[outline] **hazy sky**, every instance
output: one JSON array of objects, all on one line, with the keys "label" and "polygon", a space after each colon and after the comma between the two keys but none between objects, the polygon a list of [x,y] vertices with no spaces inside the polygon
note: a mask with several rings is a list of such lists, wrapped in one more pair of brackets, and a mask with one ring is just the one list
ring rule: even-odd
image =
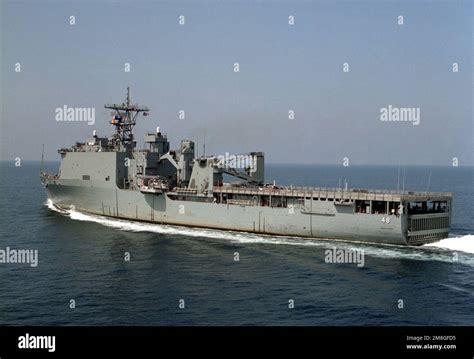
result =
[{"label": "hazy sky", "polygon": [[[56,149],[84,140],[96,128],[100,135],[110,135],[110,111],[103,108],[104,102],[122,102],[127,84],[131,86],[132,99],[151,108],[150,116],[142,118],[134,133],[141,147],[144,131],[152,131],[159,125],[167,135],[174,149],[183,138],[195,140],[201,152],[204,134],[207,154],[241,153],[257,150],[264,151],[268,162],[325,163],[340,164],[346,156],[352,164],[407,164],[450,165],[453,157],[458,157],[460,165],[473,164],[473,105],[472,46],[473,9],[471,1],[339,1],[335,2],[285,1],[185,1],[153,2],[111,1],[85,2],[3,1],[1,7],[1,86],[1,159],[41,159],[41,144],[45,143],[47,160],[59,159]],[[56,122],[54,109],[65,106],[96,108],[95,127],[83,122]],[[380,109],[387,106],[420,108],[420,124],[380,121]],[[288,119],[288,110],[295,111],[295,120]],[[240,63],[240,72],[234,73],[233,63]],[[177,118],[180,110],[185,110],[185,120]],[[185,26],[178,23],[180,14],[185,16]],[[295,25],[288,25],[289,15],[294,16]],[[15,63],[21,63],[21,72],[15,72]],[[124,63],[130,63],[130,72],[124,72]],[[349,63],[349,72],[343,72],[343,63]],[[75,16],[76,25],[70,25],[70,16]],[[458,63],[459,71],[453,72],[453,62]],[[397,25],[400,14],[405,24]]]}]

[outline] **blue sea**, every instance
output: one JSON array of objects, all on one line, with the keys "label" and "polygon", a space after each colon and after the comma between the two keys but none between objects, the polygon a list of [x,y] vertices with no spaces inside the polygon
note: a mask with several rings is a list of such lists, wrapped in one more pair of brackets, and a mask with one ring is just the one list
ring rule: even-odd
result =
[{"label": "blue sea", "polygon": [[[38,249],[38,265],[0,263],[0,325],[232,325],[319,325],[323,326],[350,325],[474,325],[474,224],[473,167],[405,167],[405,189],[414,190],[448,191],[454,193],[454,211],[451,237],[437,243],[415,248],[385,245],[375,245],[328,240],[312,240],[224,231],[187,228],[114,220],[73,212],[60,213],[47,203],[46,194],[39,181],[40,162],[23,162],[19,168],[8,162],[0,162],[0,249]],[[269,164],[266,170],[266,181],[284,184],[338,187],[340,179],[353,188],[396,189],[399,184],[397,167],[289,165]],[[333,264],[325,263],[325,250],[335,248],[364,250],[365,262],[363,268],[351,263]],[[46,169],[56,172],[59,163],[46,163]],[[123,260],[127,251],[130,255],[130,261]],[[240,260],[234,260],[237,252]]]}]

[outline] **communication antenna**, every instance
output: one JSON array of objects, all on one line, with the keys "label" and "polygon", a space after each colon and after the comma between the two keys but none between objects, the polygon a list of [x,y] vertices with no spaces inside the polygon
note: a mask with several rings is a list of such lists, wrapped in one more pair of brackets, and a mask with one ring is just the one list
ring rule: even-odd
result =
[{"label": "communication antenna", "polygon": [[206,154],[206,132],[204,132],[203,147],[203,155],[205,158]]},{"label": "communication antenna", "polygon": [[427,189],[426,191],[428,194],[429,190],[431,179],[432,172],[430,171],[427,185]]},{"label": "communication antenna", "polygon": [[397,182],[397,193],[401,192],[400,191],[400,161],[398,164],[398,175],[397,179],[398,177]]},{"label": "communication antenna", "polygon": [[43,171],[44,159],[44,144],[42,144],[42,149],[41,164],[41,169],[39,170]]},{"label": "communication antenna", "polygon": [[403,194],[405,191],[405,169],[406,169],[404,164],[403,172],[403,176],[402,189]]}]

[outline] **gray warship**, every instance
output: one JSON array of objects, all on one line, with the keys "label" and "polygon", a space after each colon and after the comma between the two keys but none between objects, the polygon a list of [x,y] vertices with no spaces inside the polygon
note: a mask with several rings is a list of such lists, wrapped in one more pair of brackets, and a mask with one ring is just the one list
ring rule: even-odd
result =
[{"label": "gray warship", "polygon": [[[144,221],[159,224],[176,225],[299,237],[332,239],[402,245],[421,245],[449,237],[452,209],[452,193],[373,190],[346,188],[330,188],[279,186],[274,183],[266,183],[264,177],[264,153],[256,152],[235,156],[196,156],[194,141],[182,140],[178,150],[171,150],[167,137],[158,127],[155,132],[145,134],[145,149],[137,149],[133,131],[139,117],[148,115],[149,108],[131,103],[129,87],[127,97],[124,103],[104,105],[113,112],[110,124],[116,129],[111,137],[99,137],[95,130],[92,137],[69,148],[60,148],[61,163],[58,174],[40,172],[41,181],[52,204],[62,210],[76,210],[85,213],[135,221]],[[240,159],[243,164],[236,166]]]}]

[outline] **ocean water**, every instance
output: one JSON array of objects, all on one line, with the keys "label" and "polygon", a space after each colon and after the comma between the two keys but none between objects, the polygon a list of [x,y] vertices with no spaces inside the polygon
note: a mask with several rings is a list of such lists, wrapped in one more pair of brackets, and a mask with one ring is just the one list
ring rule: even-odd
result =
[{"label": "ocean water", "polygon": [[[375,245],[329,240],[313,240],[148,224],[102,218],[75,212],[59,212],[48,203],[38,177],[40,164],[36,162],[23,163],[21,167],[15,167],[12,163],[0,162],[0,249],[38,249],[38,266],[0,263],[0,324],[33,325],[387,325],[474,325],[474,221],[473,168],[406,167],[405,189],[427,190],[430,171],[429,190],[454,192],[454,215],[451,237],[436,243],[416,248],[385,245]],[[267,165],[266,180],[284,184],[336,187],[346,179],[350,187],[396,189],[399,182],[397,167],[359,167]],[[365,250],[365,265],[325,263],[325,250],[335,248]],[[56,172],[58,163],[47,163],[46,167]],[[124,252],[130,252],[130,262],[124,260]],[[70,308],[71,298],[75,301],[75,308]],[[237,251],[240,261],[233,260]]]}]

